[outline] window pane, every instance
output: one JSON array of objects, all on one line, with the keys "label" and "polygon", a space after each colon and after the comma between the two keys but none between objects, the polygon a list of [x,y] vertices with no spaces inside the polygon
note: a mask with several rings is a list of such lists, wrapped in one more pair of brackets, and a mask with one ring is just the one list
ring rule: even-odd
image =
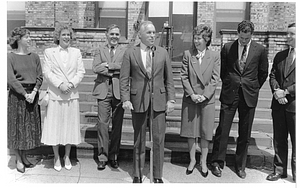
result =
[{"label": "window pane", "polygon": [[113,8],[126,9],[127,3],[126,5],[126,1],[99,1],[99,8],[105,8],[103,9],[109,8]]},{"label": "window pane", "polygon": [[221,29],[231,29],[236,30],[238,23],[239,23],[246,18],[245,12],[246,6],[246,2],[216,2],[216,9],[215,16],[216,14],[215,20],[216,18],[215,26],[216,32],[214,32],[214,34],[216,38],[220,38],[220,33],[219,33]]},{"label": "window pane", "polygon": [[152,1],[150,2],[149,3],[149,17],[168,17],[169,15],[169,2],[158,2]]}]

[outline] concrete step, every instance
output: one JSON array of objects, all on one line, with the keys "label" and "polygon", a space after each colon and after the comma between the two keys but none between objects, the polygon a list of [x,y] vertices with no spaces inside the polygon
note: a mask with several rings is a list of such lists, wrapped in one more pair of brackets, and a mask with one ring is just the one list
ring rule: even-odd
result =
[{"label": "concrete step", "polygon": [[[272,134],[263,133],[254,131],[252,131],[248,152],[247,164],[253,164],[253,159],[256,165],[257,164],[262,167],[268,167],[272,168],[272,164],[274,152],[272,146]],[[166,130],[165,141],[165,146],[164,153],[165,155],[164,160],[168,162],[181,162],[188,163],[189,161],[188,147],[186,138],[180,137],[179,133],[179,129],[169,128],[169,126]],[[98,149],[96,135],[96,129],[95,125],[91,124],[81,124],[81,143],[75,147],[76,146],[72,146],[71,153],[72,158],[96,158]],[[121,143],[120,150],[119,159],[132,159],[133,141],[133,128],[129,126],[123,126]],[[234,157],[236,149],[237,134],[238,134],[236,130],[231,130],[226,154],[226,164],[234,164]],[[44,145],[40,147],[30,151],[30,154],[34,154],[53,155],[52,147]],[[146,146],[146,160],[149,160],[149,152],[151,144],[149,140],[149,131],[147,131]],[[210,161],[213,144],[214,143],[210,142],[209,146],[209,150],[208,163]],[[198,159],[201,152],[199,147],[197,150],[197,157]],[[64,153],[63,149],[62,148],[60,152]]]},{"label": "concrete step", "polygon": [[[253,131],[258,131],[266,133],[273,133],[272,123],[272,119],[256,118],[255,116],[252,128]],[[84,124],[94,124],[94,126],[97,122],[97,112],[82,112],[81,115],[81,123]],[[173,116],[167,115],[166,118],[167,127],[170,128],[175,128],[180,129],[181,125],[181,117],[179,116]],[[125,112],[124,114],[123,121],[123,126],[132,126],[132,124],[131,120],[132,116],[129,112]],[[233,130],[237,130],[238,126],[238,117],[233,118],[232,128]],[[218,126],[219,122],[219,116],[215,116],[215,128]]]}]

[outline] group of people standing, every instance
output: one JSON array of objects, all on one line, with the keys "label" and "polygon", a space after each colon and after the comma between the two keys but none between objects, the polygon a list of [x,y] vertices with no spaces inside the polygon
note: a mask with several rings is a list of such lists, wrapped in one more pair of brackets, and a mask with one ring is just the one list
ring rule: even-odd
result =
[{"label": "group of people standing", "polygon": [[[209,143],[213,142],[211,165],[211,171],[216,177],[221,177],[226,155],[228,139],[233,119],[237,109],[239,115],[237,147],[235,161],[235,171],[240,178],[246,178],[245,172],[247,153],[256,106],[260,89],[268,77],[268,60],[266,48],[252,40],[254,26],[252,22],[245,20],[237,25],[238,39],[223,45],[220,53],[208,49],[212,39],[212,29],[206,25],[199,25],[193,29],[193,43],[191,49],[183,52],[181,79],[184,91],[182,103],[180,136],[187,138],[190,162],[186,170],[186,175],[192,174],[196,164],[196,151],[200,140],[201,155],[200,159],[201,175],[207,178],[209,169],[207,160]],[[118,158],[120,146],[124,111],[131,111],[134,132],[133,155],[133,183],[142,183],[143,171],[145,160],[146,128],[151,121],[153,160],[153,183],[163,183],[164,144],[166,127],[166,115],[174,110],[176,99],[169,53],[163,48],[154,44],[156,32],[154,24],[150,21],[142,21],[138,27],[139,44],[129,48],[119,45],[121,30],[115,23],[106,28],[107,45],[96,49],[92,69],[97,75],[92,93],[97,100],[98,108],[97,138],[98,146],[98,159],[97,170],[103,170],[108,163],[112,168],[119,168]],[[28,30],[20,28],[13,30],[10,40],[10,44],[14,51],[8,54],[8,61],[7,65],[9,93],[8,102],[8,149],[15,149],[17,170],[24,173],[26,168],[34,167],[26,158],[26,151],[44,144],[53,146],[54,160],[54,169],[60,171],[62,167],[58,150],[59,145],[65,145],[64,167],[69,170],[73,167],[69,157],[71,145],[80,144],[79,94],[77,88],[85,73],[80,50],[69,46],[74,32],[68,26],[60,26],[55,29],[54,40],[58,47],[45,49],[44,62],[40,62],[39,56],[27,50],[30,45],[30,36]],[[287,38],[289,49],[279,52],[275,57],[269,80],[273,95],[272,110],[275,154],[274,159],[274,172],[266,178],[271,181],[287,177],[288,133],[290,133],[292,144],[292,173],[294,181],[296,180],[295,158],[295,23],[289,25]],[[43,128],[41,126],[40,108],[37,103],[39,90],[44,78],[47,82],[50,98],[46,111]],[[222,84],[220,99],[221,103],[219,123],[214,136],[215,122],[215,90],[221,78]],[[110,122],[113,128],[109,134]]]}]

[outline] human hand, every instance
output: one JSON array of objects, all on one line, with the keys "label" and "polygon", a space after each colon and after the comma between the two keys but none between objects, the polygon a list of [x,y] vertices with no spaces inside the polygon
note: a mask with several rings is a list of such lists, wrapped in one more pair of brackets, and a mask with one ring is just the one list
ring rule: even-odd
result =
[{"label": "human hand", "polygon": [[276,89],[273,95],[274,95],[274,96],[277,101],[280,97],[281,98],[285,97],[286,94],[285,94],[284,90],[280,89]]},{"label": "human hand", "polygon": [[32,103],[33,103],[34,100],[36,95],[36,91],[32,91],[29,95],[28,93],[28,98],[26,100],[27,102]]},{"label": "human hand", "polygon": [[59,88],[63,94],[65,94],[69,93],[71,88],[69,87],[69,83],[65,83],[63,82],[59,87]]},{"label": "human hand", "polygon": [[123,102],[122,106],[124,110],[134,110],[131,102],[130,101],[126,101],[124,102]]},{"label": "human hand", "polygon": [[108,68],[108,64],[109,63],[105,62],[101,64],[103,66]]},{"label": "human hand", "polygon": [[166,105],[166,112],[167,114],[173,112],[175,108],[175,104],[173,102],[169,101],[168,101]]},{"label": "human hand", "polygon": [[200,102],[199,101],[200,95],[192,94],[191,97],[192,101],[196,103]]},{"label": "human hand", "polygon": [[198,100],[199,103],[200,101],[200,103],[205,101],[206,99],[207,98],[203,95],[198,95],[200,96]]},{"label": "human hand", "polygon": [[278,100],[279,104],[282,104],[283,105],[288,103],[288,101],[284,96],[283,98],[279,98]]}]

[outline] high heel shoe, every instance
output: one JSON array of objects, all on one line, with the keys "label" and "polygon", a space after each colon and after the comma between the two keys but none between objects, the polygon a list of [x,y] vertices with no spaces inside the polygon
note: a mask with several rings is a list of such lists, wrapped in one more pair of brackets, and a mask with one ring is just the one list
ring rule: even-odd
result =
[{"label": "high heel shoe", "polygon": [[191,169],[193,170],[189,170],[187,166],[186,172],[186,175],[188,175],[192,174],[194,169],[195,169],[196,163],[193,168]]},{"label": "high heel shoe", "polygon": [[27,164],[23,162],[24,166],[27,168],[33,168],[35,165],[29,162],[29,164]]},{"label": "high heel shoe", "polygon": [[64,167],[68,170],[71,170],[72,166],[70,159],[69,160],[69,165],[66,165],[66,156],[64,159],[65,163]]},{"label": "high heel shoe", "polygon": [[[56,166],[56,164],[55,166],[56,162],[54,158],[54,169],[59,172],[59,170],[60,172],[62,168],[60,163],[59,166]],[[60,160],[59,158],[58,160]]]},{"label": "high heel shoe", "polygon": [[17,161],[16,162],[16,168],[18,172],[23,173],[25,172],[25,166],[24,163],[22,168],[18,168]]},{"label": "high heel shoe", "polygon": [[200,172],[201,174],[205,179],[208,175],[208,169],[207,172],[204,173],[201,168]]}]

